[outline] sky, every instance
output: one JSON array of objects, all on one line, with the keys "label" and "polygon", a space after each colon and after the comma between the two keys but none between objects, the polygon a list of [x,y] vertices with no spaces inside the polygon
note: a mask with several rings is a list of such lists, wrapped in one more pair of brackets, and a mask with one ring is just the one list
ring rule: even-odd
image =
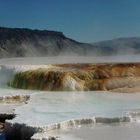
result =
[{"label": "sky", "polygon": [[27,28],[59,31],[63,32],[66,36],[81,42],[94,42],[98,41],[111,39],[123,37],[131,37],[140,36],[140,0],[0,0],[0,26],[9,27]]}]

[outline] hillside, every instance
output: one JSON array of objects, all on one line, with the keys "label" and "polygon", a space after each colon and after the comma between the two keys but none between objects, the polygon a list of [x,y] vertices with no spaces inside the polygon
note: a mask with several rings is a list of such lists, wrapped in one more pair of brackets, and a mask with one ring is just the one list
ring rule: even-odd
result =
[{"label": "hillside", "polygon": [[140,52],[140,37],[126,38],[121,38],[107,41],[103,41],[95,43],[90,44],[86,43],[81,43],[74,40],[66,37],[62,32],[51,31],[45,30],[36,30],[24,28],[8,28],[0,27],[0,58],[15,57],[32,57],[32,56],[36,57],[42,56],[40,57],[47,56],[56,56],[60,55],[60,56],[64,55],[69,56],[99,56],[117,55],[134,54],[139,54]]},{"label": "hillside", "polygon": [[1,26],[0,31],[0,57],[20,57],[39,56],[47,56],[66,55],[74,55],[76,54],[83,55],[87,54],[87,52],[91,46],[91,45],[78,42],[68,38],[60,32],[43,30],[36,30],[17,28],[2,28]]},{"label": "hillside", "polygon": [[130,37],[128,38],[119,38],[111,40],[96,42],[97,43],[92,43],[92,46],[93,44],[95,48],[99,48],[98,49],[101,54],[111,55],[115,55],[120,54],[118,55],[131,54],[140,54],[140,37]]}]

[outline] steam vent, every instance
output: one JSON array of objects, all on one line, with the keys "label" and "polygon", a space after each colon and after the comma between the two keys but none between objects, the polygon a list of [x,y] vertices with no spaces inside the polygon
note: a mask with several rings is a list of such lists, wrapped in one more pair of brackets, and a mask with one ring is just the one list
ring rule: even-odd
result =
[{"label": "steam vent", "polygon": [[45,68],[40,68],[33,70],[29,70],[16,73],[13,79],[11,79],[8,83],[8,85],[15,88],[26,89],[44,90],[49,91],[90,91],[99,90],[103,91],[124,92],[136,92],[140,91],[140,64],[138,63],[132,63],[134,64],[128,63],[123,64],[119,63],[121,64],[67,64],[49,65]]}]

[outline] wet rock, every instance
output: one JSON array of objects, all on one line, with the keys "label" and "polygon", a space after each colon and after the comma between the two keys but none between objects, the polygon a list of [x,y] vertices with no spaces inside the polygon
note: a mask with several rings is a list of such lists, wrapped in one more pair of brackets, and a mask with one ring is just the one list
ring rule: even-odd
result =
[{"label": "wet rock", "polygon": [[[11,80],[9,85],[15,88],[28,89],[44,90],[51,91],[89,91],[100,90],[107,91],[105,90],[112,91],[116,91],[116,92],[123,88],[124,92],[134,88],[136,89],[130,91],[140,91],[140,88],[135,88],[136,87],[140,87],[140,64],[138,63],[125,63],[123,64],[69,64],[51,65],[51,67],[47,68],[39,68],[35,70],[28,70],[23,72],[19,72],[15,74],[14,79]],[[128,87],[129,89],[125,88]]]}]

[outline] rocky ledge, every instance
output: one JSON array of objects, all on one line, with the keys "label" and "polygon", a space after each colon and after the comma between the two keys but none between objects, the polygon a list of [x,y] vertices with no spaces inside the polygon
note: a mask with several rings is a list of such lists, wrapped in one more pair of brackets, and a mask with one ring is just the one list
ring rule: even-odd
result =
[{"label": "rocky ledge", "polygon": [[33,70],[29,70],[21,72],[17,72],[14,77],[13,79],[8,82],[8,85],[15,88],[26,89],[46,90],[49,91],[93,91],[98,90],[105,91],[126,92],[136,92],[140,91],[140,64],[138,63],[121,63],[119,64],[65,64],[49,65],[49,68],[40,68]]}]

